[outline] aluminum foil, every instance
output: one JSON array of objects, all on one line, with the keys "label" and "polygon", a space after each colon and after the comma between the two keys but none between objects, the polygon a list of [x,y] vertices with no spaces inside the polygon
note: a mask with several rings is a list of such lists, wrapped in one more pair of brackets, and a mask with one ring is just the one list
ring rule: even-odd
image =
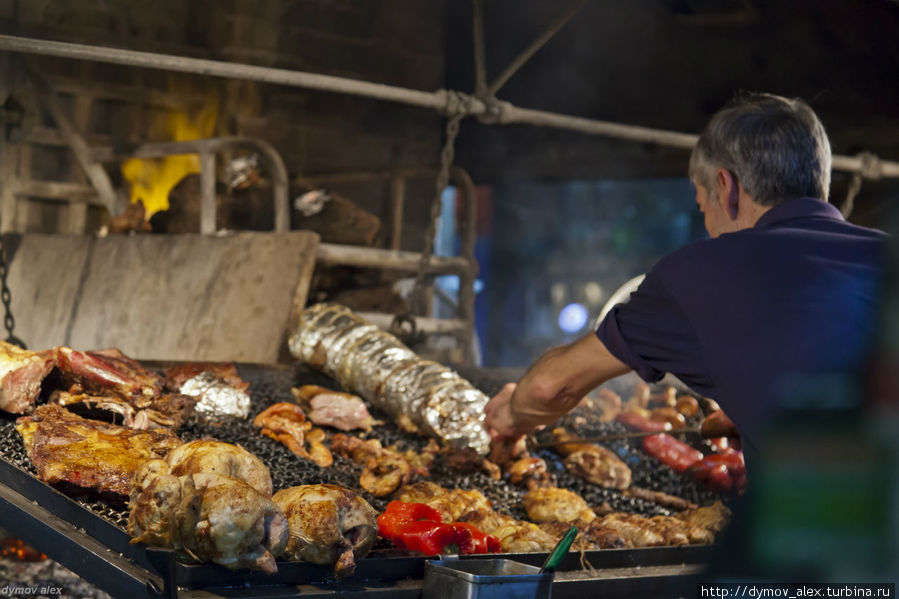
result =
[{"label": "aluminum foil", "polygon": [[250,412],[251,402],[249,395],[245,392],[232,387],[220,378],[209,372],[203,372],[184,382],[180,388],[181,393],[199,398],[193,410],[212,419],[229,418],[246,419]]},{"label": "aluminum foil", "polygon": [[302,312],[299,327],[287,342],[292,355],[333,377],[345,388],[360,394],[375,406],[423,433],[458,447],[470,447],[482,454],[489,453],[490,439],[483,426],[484,408],[489,398],[452,370],[436,362],[423,360],[391,334],[379,329],[344,306],[324,303],[311,306]]}]

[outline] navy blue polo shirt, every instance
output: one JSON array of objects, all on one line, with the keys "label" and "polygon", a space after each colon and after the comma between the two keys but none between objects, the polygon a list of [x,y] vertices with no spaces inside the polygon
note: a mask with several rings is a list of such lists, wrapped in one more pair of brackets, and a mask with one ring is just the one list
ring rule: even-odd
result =
[{"label": "navy blue polo shirt", "polygon": [[886,233],[848,223],[834,206],[814,198],[801,198],[779,203],[763,214],[753,228],[694,242],[660,259],[628,302],[613,308],[595,332],[611,353],[649,382],[657,381],[670,371],[697,392],[718,401],[748,440],[752,443],[765,416],[777,401],[777,392],[798,375],[844,371],[860,365],[874,329],[882,263],[885,256]]}]

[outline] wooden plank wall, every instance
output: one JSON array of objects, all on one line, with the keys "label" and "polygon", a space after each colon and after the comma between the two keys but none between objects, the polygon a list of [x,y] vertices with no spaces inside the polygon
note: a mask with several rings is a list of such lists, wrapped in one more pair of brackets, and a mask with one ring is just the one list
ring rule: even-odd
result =
[{"label": "wooden plank wall", "polygon": [[165,360],[201,360],[273,363],[286,359],[285,342],[294,307],[305,305],[319,238],[308,230],[285,233],[242,233],[220,236],[183,235],[142,235],[99,238],[71,235],[22,235],[10,264],[9,280],[17,335],[33,350],[65,344],[79,350],[117,347],[134,358]]}]

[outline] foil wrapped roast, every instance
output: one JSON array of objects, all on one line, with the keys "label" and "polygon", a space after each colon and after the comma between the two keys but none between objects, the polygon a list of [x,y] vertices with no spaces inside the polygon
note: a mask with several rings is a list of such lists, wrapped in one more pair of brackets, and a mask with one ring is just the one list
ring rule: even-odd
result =
[{"label": "foil wrapped roast", "polygon": [[423,360],[391,334],[381,330],[344,306],[338,304],[320,303],[303,310],[297,330],[289,340],[289,348],[293,356],[334,378],[344,387],[361,395],[375,406],[393,416],[401,427],[430,435],[449,445],[472,448],[482,454],[489,453],[490,438],[483,426],[484,408],[489,398],[452,370],[436,362]]}]

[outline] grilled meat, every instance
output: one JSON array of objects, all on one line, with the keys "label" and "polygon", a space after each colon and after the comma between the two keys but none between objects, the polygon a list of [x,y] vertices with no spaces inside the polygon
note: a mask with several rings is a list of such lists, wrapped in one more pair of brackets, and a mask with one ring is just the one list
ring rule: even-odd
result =
[{"label": "grilled meat", "polygon": [[305,416],[301,408],[295,404],[284,402],[279,402],[271,406],[256,416],[253,423],[255,427],[260,428],[263,434],[283,443],[295,454],[311,461],[322,467],[330,467],[333,462],[333,455],[322,442],[325,436],[322,430],[313,428],[310,422],[306,421]]},{"label": "grilled meat", "polygon": [[286,515],[290,529],[290,536],[285,553],[288,557],[322,565],[333,565],[335,576],[341,578],[352,574],[355,568],[355,561],[362,558],[369,552],[377,537],[377,513],[367,502],[352,491],[335,485],[319,484],[301,486],[284,489],[275,494],[273,500]]},{"label": "grilled meat", "polygon": [[517,460],[510,465],[507,471],[510,477],[510,482],[517,485],[523,483],[529,488],[545,486],[553,484],[554,478],[548,471],[546,462],[541,458],[533,457],[526,457]]},{"label": "grilled meat", "polygon": [[33,352],[22,349],[12,344],[0,341],[0,410],[16,414],[22,414],[31,410],[40,391],[42,382],[54,367],[56,362],[55,352]]},{"label": "grilled meat", "polygon": [[424,503],[441,513],[444,522],[454,522],[462,519],[464,515],[472,512],[491,511],[492,507],[489,500],[478,490],[446,489],[430,481],[421,481],[403,487],[396,493],[393,499],[404,502],[413,503]]},{"label": "grilled meat", "polygon": [[273,489],[271,476],[267,467],[259,458],[239,446],[213,440],[199,440],[183,444],[169,453],[166,458],[170,474],[177,477],[204,472],[212,472],[241,480],[249,485],[262,495],[271,498]]},{"label": "grilled meat", "polygon": [[538,523],[545,522],[559,522],[586,525],[596,519],[596,515],[588,506],[584,499],[570,490],[554,487],[537,487],[529,491],[524,497],[524,505],[530,520]]},{"label": "grilled meat", "polygon": [[358,429],[366,431],[370,431],[375,422],[362,399],[355,395],[330,390],[323,387],[312,385],[307,385],[291,390],[299,403],[310,406],[309,419],[314,423],[321,426],[330,426],[346,432]]},{"label": "grilled meat", "polygon": [[37,470],[40,479],[52,485],[60,486],[80,494],[96,495],[113,502],[123,502],[130,492],[132,475],[145,460],[164,456],[182,443],[171,431],[137,431],[116,425],[83,418],[60,406],[48,404],[38,407],[32,415],[19,418],[15,426],[21,435],[28,455]]},{"label": "grilled meat", "polygon": [[234,389],[241,391],[246,391],[250,385],[239,376],[235,363],[202,362],[181,364],[166,369],[164,373],[166,389],[173,392],[179,392],[182,386],[189,380],[203,373],[208,373],[219,379]]},{"label": "grilled meat", "polygon": [[339,433],[332,436],[331,450],[364,466],[360,479],[360,485],[368,492],[377,497],[389,495],[411,480],[412,474],[412,469],[408,461],[399,452],[382,447],[381,443],[375,439],[364,441],[355,437]]},{"label": "grilled meat", "polygon": [[[557,522],[542,522],[537,525],[541,530],[554,537],[557,543],[570,529],[572,525],[571,523]],[[584,533],[584,529],[579,526],[579,532],[571,546],[571,550],[576,551],[589,551],[602,548],[594,542],[591,538]]]},{"label": "grilled meat", "polygon": [[444,464],[450,469],[468,473],[472,472],[483,471],[494,480],[500,480],[502,476],[502,471],[498,466],[471,448],[464,448],[460,449],[451,447],[445,449],[441,452]]},{"label": "grilled meat", "polygon": [[138,409],[149,407],[155,397],[161,394],[163,386],[163,378],[143,368],[140,364],[126,356],[116,349],[81,352],[64,346],[56,347],[57,365],[62,375],[63,381],[70,392],[77,393],[85,392],[94,395],[106,395],[113,394],[128,400]]},{"label": "grilled meat", "polygon": [[633,486],[629,486],[622,494],[640,498],[655,503],[662,506],[679,510],[692,509],[697,507],[696,504],[681,498],[661,492],[653,491]]},{"label": "grilled meat", "polygon": [[[573,442],[557,446],[557,451],[565,457],[564,464],[568,471],[583,478],[591,483],[608,488],[625,489],[631,484],[632,474],[630,468],[610,450],[597,444],[579,443]],[[558,441],[563,441],[576,438],[562,428],[553,429],[553,437]]]},{"label": "grilled meat", "polygon": [[64,406],[82,416],[113,422],[129,428],[142,430],[160,428],[178,428],[192,412],[197,399],[181,394],[170,394],[157,397],[144,409],[135,408],[132,402],[117,396],[110,395],[100,396],[57,390],[50,395],[49,402]]},{"label": "grilled meat", "polygon": [[600,518],[590,523],[584,530],[584,535],[590,539],[599,549],[610,549],[627,548],[634,547],[632,543],[618,532],[615,528],[602,524]]},{"label": "grilled meat", "polygon": [[686,522],[688,536],[693,543],[712,543],[715,535],[723,530],[729,521],[732,512],[718,500],[713,505],[684,511],[674,517]]},{"label": "grilled meat", "polygon": [[625,539],[629,546],[636,548],[665,545],[665,537],[661,528],[649,519],[635,514],[617,512],[603,517],[596,521],[599,525],[610,529]]},{"label": "grilled meat", "polygon": [[213,562],[230,569],[248,568],[270,573],[278,571],[274,559],[286,548],[290,529],[286,517],[272,501],[241,480],[210,471],[177,476],[160,472],[165,467],[147,463],[142,476],[135,476],[136,484],[131,497],[128,530],[133,542],[173,548],[180,559],[191,562]]},{"label": "grilled meat", "polygon": [[501,544],[502,551],[508,553],[547,552],[552,550],[557,541],[556,537],[546,532],[533,523],[520,521],[506,515],[494,511],[482,510],[484,511],[471,512],[463,516],[461,520],[471,524],[480,530],[499,539]]},{"label": "grilled meat", "polygon": [[684,521],[670,516],[660,516],[651,516],[650,521],[659,527],[659,529],[665,540],[665,544],[671,546],[690,544],[687,527]]}]

